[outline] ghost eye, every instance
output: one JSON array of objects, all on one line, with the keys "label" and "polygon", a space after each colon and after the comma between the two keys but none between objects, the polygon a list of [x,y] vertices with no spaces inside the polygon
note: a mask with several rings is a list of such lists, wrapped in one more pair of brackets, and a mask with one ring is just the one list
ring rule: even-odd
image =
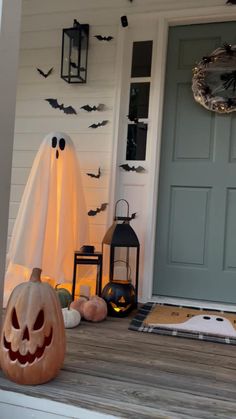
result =
[{"label": "ghost eye", "polygon": [[57,144],[57,139],[58,138],[54,137],[52,139],[52,147],[55,148],[56,148]]},{"label": "ghost eye", "polygon": [[41,328],[43,326],[44,322],[44,314],[43,310],[40,310],[40,311],[37,316],[36,320],[33,327],[33,330],[37,330]]},{"label": "ghost eye", "polygon": [[16,312],[15,308],[14,307],[12,314],[12,324],[15,329],[20,329],[20,328]]},{"label": "ghost eye", "polygon": [[59,141],[59,148],[62,150],[64,150],[66,144],[65,143],[65,139],[63,138],[62,137]]}]

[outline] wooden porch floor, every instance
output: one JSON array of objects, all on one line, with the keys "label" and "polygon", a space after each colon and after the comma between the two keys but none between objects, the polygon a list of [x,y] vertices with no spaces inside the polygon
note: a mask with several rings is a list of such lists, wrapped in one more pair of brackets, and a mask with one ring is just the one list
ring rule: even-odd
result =
[{"label": "wooden porch floor", "polygon": [[138,419],[149,418],[236,418],[236,347],[224,344],[215,344],[201,341],[136,332],[127,330],[131,318],[119,319],[108,318],[105,322],[97,324],[83,322],[75,329],[67,330],[67,353],[63,370],[55,380],[40,386],[20,386],[8,381],[0,371],[0,388],[25,394],[39,398],[42,397],[121,417]]}]

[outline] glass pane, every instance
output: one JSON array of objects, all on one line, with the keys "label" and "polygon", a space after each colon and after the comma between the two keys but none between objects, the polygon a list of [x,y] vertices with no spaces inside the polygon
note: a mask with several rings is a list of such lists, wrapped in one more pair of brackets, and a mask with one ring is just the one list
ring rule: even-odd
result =
[{"label": "glass pane", "polygon": [[137,248],[121,247],[115,247],[114,263],[113,274],[113,280],[119,281],[126,281],[133,282],[135,285],[136,273]]},{"label": "glass pane", "polygon": [[142,123],[138,123],[136,124],[128,124],[127,146],[126,151],[126,160],[145,160],[146,152],[146,148],[147,128],[147,124]]},{"label": "glass pane", "polygon": [[82,36],[79,28],[75,27],[63,30],[64,38],[64,49],[62,53],[62,71],[61,75],[67,82],[72,83],[80,83],[86,81],[87,52],[87,41],[88,39],[87,34],[82,31]]},{"label": "glass pane", "polygon": [[152,49],[152,47],[153,41],[143,41],[141,42],[134,42],[133,45],[132,67],[131,72],[131,77],[149,77],[151,74]]},{"label": "glass pane", "polygon": [[70,55],[70,39],[69,37],[65,32],[63,37],[64,43],[64,47],[62,53],[63,54],[62,59],[62,76],[64,77],[68,77],[69,71],[69,59],[68,59]]},{"label": "glass pane", "polygon": [[85,74],[87,66],[87,60],[88,42],[88,36],[86,32],[87,31],[82,30],[81,35],[81,46],[80,65],[80,72],[83,78],[86,78],[86,74]]},{"label": "glass pane", "polygon": [[129,118],[132,122],[135,118],[148,118],[149,96],[150,87],[150,83],[131,83],[130,88],[130,92],[129,113]]}]

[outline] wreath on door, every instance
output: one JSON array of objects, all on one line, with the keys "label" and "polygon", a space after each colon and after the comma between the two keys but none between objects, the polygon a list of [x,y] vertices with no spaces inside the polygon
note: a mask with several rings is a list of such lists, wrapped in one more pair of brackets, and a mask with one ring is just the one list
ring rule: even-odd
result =
[{"label": "wreath on door", "polygon": [[236,45],[223,44],[225,45],[216,49],[209,55],[203,57],[193,70],[192,87],[193,95],[196,101],[206,108],[206,109],[220,113],[228,113],[236,111]]}]

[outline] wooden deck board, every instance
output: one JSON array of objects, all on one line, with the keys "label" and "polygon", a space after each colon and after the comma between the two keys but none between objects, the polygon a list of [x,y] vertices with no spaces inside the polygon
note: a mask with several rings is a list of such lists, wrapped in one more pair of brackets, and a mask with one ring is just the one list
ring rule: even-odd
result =
[{"label": "wooden deck board", "polygon": [[159,418],[236,418],[236,347],[224,344],[217,344],[188,339],[135,332],[127,330],[131,318],[121,319],[115,319],[109,318],[104,322],[97,324],[83,322],[75,329],[67,330],[67,353],[63,369],[55,380],[40,386],[20,386],[7,380],[0,371],[0,389],[14,391],[36,397],[42,397],[98,411],[132,419]]}]

